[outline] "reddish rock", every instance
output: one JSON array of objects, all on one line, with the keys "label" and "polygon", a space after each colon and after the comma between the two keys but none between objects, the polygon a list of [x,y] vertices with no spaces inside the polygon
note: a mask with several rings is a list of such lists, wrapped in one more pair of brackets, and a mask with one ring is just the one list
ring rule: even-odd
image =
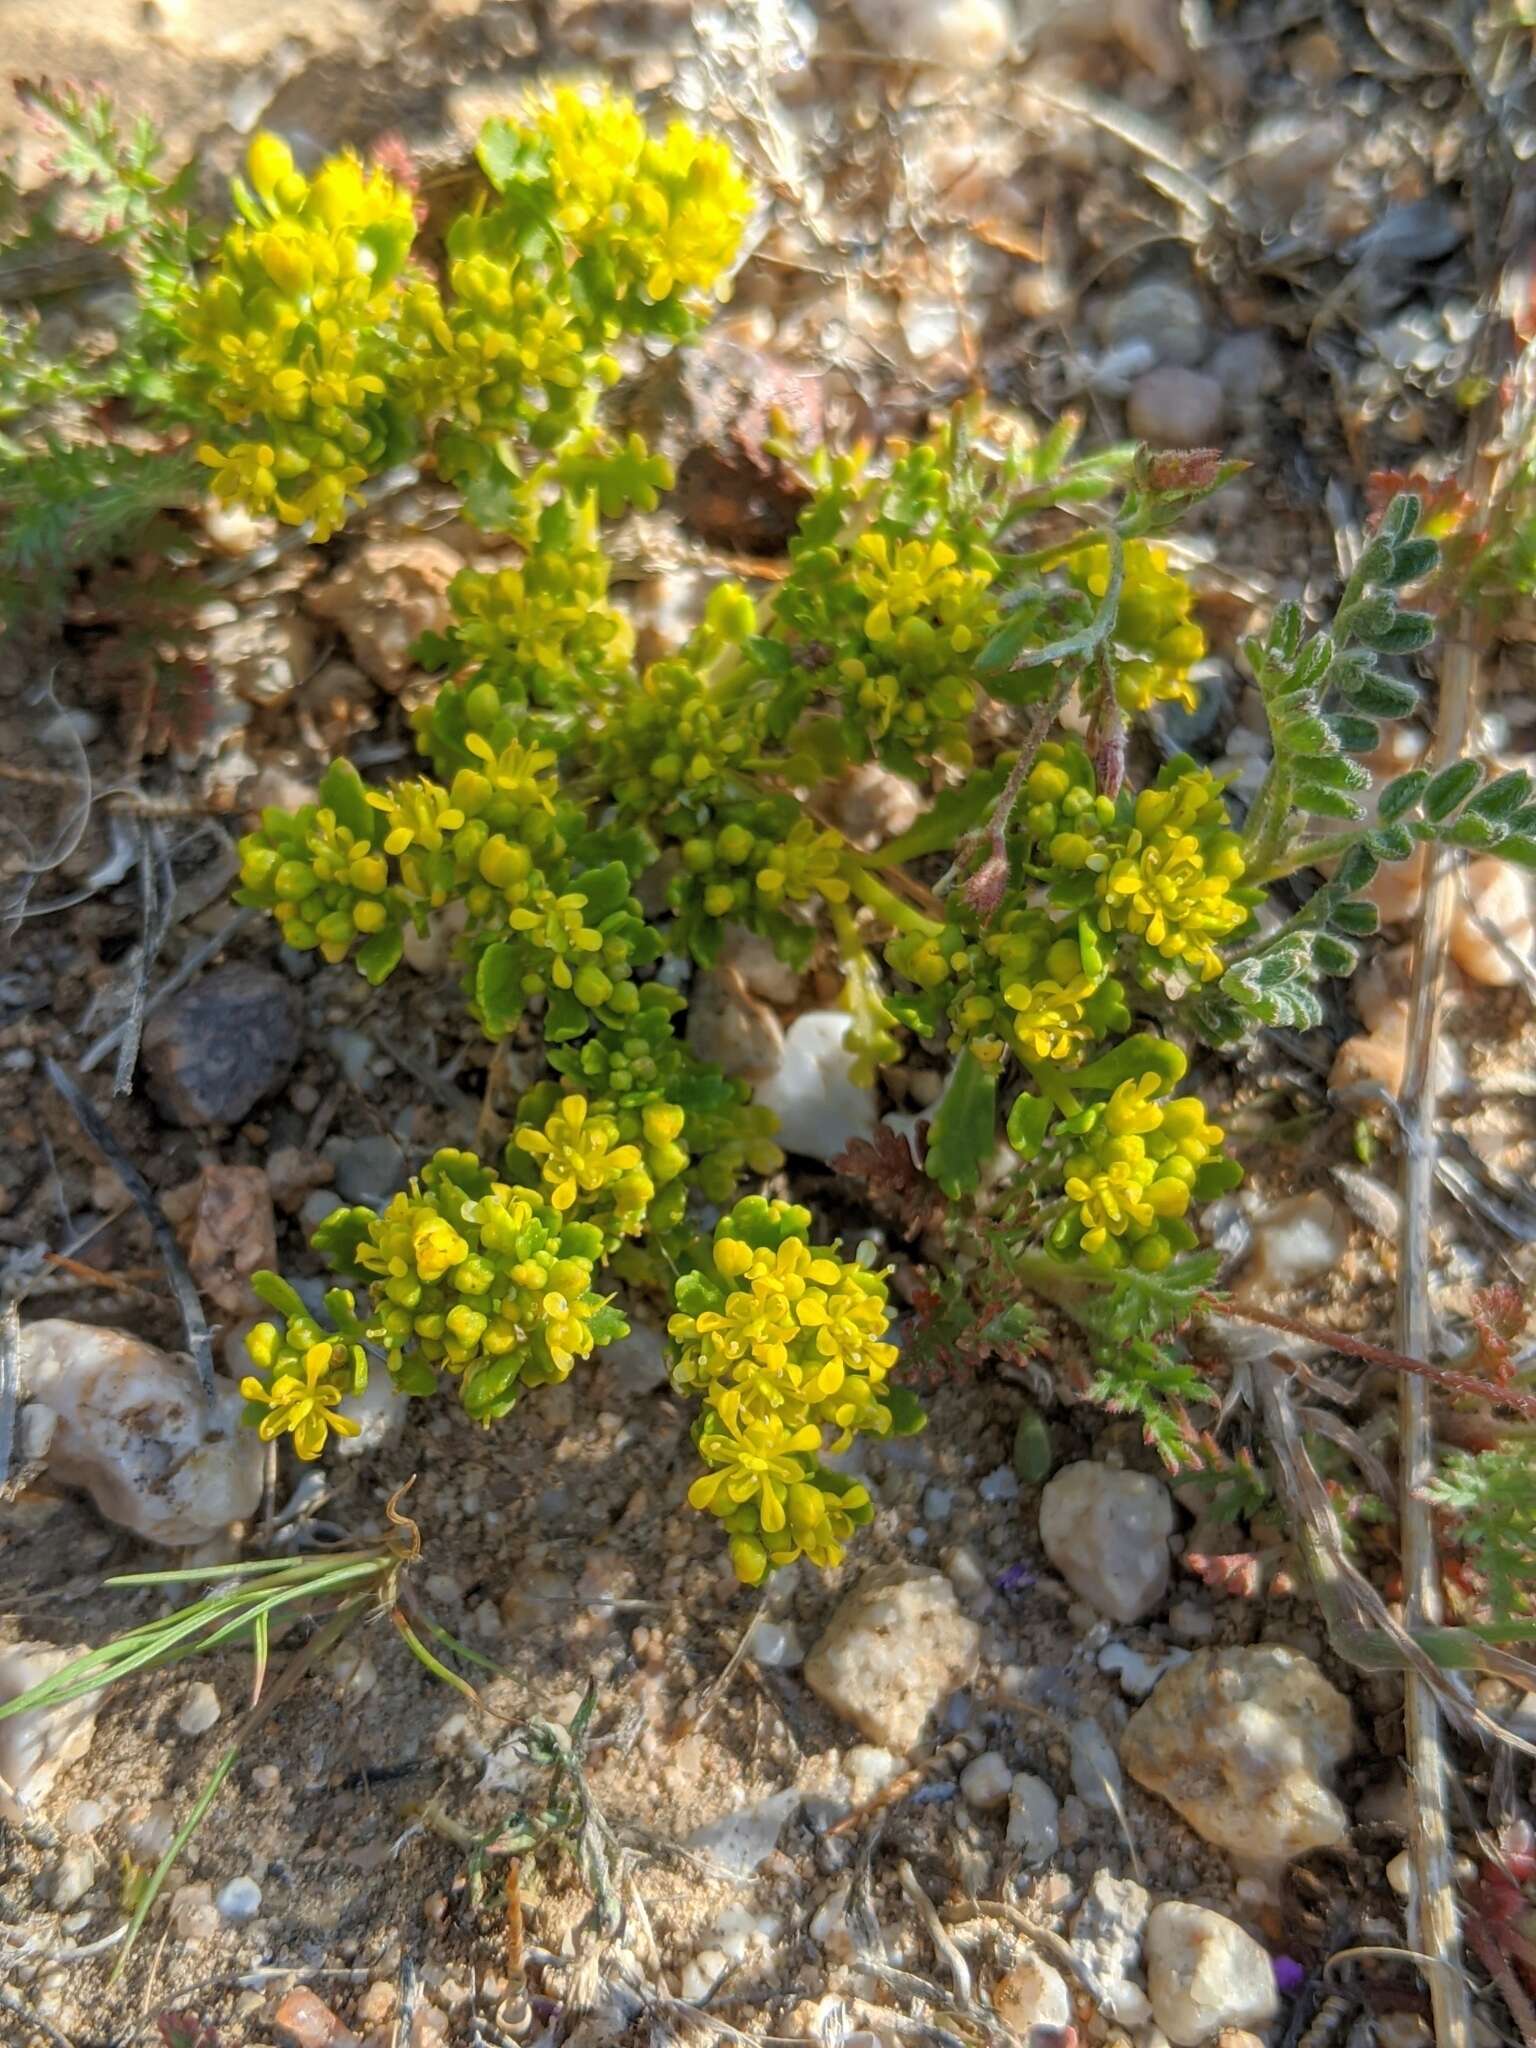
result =
[{"label": "reddish rock", "polygon": [[313,1991],[301,1986],[285,1994],[273,2015],[272,2026],[281,2048],[359,2048],[359,2037],[339,2019]]}]

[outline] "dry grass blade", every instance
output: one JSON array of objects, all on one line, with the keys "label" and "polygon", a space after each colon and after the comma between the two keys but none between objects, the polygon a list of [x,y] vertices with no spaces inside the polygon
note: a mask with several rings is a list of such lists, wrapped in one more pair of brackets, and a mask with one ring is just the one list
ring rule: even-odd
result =
[{"label": "dry grass blade", "polygon": [[1431,1690],[1445,1714],[1469,1736],[1502,1740],[1536,1755],[1536,1748],[1500,1727],[1458,1689],[1453,1672],[1495,1669],[1527,1685],[1536,1685],[1536,1668],[1483,1642],[1470,1629],[1431,1629],[1411,1634],[1396,1621],[1374,1586],[1350,1563],[1335,1508],[1304,1446],[1278,1364],[1261,1360],[1253,1370],[1282,1497],[1300,1540],[1333,1646],[1345,1660],[1363,1671],[1401,1670],[1415,1675]]},{"label": "dry grass blade", "polygon": [[[1457,853],[1438,844],[1430,848],[1410,996],[1407,1054],[1399,1102],[1403,1152],[1401,1181],[1403,1236],[1399,1255],[1397,1342],[1406,1353],[1426,1358],[1435,1343],[1429,1293],[1432,1212],[1437,1175],[1438,1040]],[[1410,1848],[1415,1882],[1408,1916],[1410,1945],[1445,1959],[1453,1967],[1431,1973],[1429,1983],[1437,2048],[1469,2048],[1473,2015],[1460,1961],[1461,1939],[1449,1821],[1450,1776],[1438,1693],[1422,1672],[1410,1671],[1404,1683],[1409,1776],[1416,1793]],[[1438,1555],[1425,1488],[1436,1472],[1430,1390],[1421,1378],[1405,1376],[1399,1387],[1399,1503],[1406,1625],[1410,1633],[1439,1624],[1442,1612]],[[1476,697],[1481,650],[1468,614],[1462,613],[1460,632],[1451,631],[1442,665],[1432,767],[1443,768],[1464,756]],[[1493,505],[1501,497],[1501,458],[1492,452],[1507,416],[1498,394],[1475,413],[1459,481],[1474,503]]]}]

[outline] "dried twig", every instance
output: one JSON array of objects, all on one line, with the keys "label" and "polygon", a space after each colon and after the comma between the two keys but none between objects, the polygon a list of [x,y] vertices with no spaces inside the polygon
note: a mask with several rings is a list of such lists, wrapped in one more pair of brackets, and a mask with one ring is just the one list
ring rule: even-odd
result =
[{"label": "dried twig", "polygon": [[[1441,991],[1452,906],[1455,851],[1436,844],[1429,849],[1409,1004],[1408,1048],[1401,1094],[1403,1236],[1398,1271],[1398,1341],[1404,1351],[1426,1357],[1435,1338],[1429,1298],[1430,1236],[1437,1163],[1438,1052]],[[1461,1938],[1448,1810],[1451,1780],[1437,1694],[1422,1672],[1410,1671],[1405,1678],[1407,1761],[1416,1796],[1409,1844],[1415,1879],[1408,1917],[1410,1945],[1444,1959],[1452,1967],[1430,1973],[1429,1984],[1437,2048],[1469,2048],[1472,2008],[1460,1964]],[[1439,1566],[1426,1487],[1436,1471],[1429,1389],[1420,1377],[1405,1374],[1399,1389],[1399,1504],[1406,1625],[1409,1633],[1439,1624],[1442,1614]],[[1464,755],[1477,691],[1481,648],[1469,616],[1463,614],[1462,631],[1448,637],[1441,675],[1433,766],[1444,768]],[[1475,414],[1459,481],[1474,503],[1496,503],[1508,468],[1492,451],[1502,419],[1503,395],[1497,395]]]},{"label": "dried twig", "polygon": [[[140,1025],[156,1012],[167,999],[185,985],[206,961],[224,949],[231,941],[257,914],[253,909],[243,908],[230,917],[218,931],[191,949],[175,969],[143,1004]],[[122,1042],[129,1030],[129,1020],[125,1019],[93,1041],[77,1063],[80,1073],[90,1073],[111,1050]]]}]

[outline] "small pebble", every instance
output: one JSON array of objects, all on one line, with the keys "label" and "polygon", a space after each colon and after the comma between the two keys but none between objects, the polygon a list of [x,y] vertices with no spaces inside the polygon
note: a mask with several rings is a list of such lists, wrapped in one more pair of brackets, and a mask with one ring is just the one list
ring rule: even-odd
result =
[{"label": "small pebble", "polygon": [[315,1993],[306,1987],[299,1986],[285,1994],[273,2014],[272,2027],[280,2048],[353,2048],[358,2038]]},{"label": "small pebble", "polygon": [[1174,1507],[1165,1484],[1156,1477],[1083,1460],[1060,1469],[1041,1490],[1038,1527],[1047,1557],[1075,1592],[1099,1613],[1125,1624],[1143,1618],[1160,1603],[1167,1589],[1170,1565],[1168,1541],[1174,1526]]},{"label": "small pebble", "polygon": [[82,1836],[92,1835],[104,1826],[109,1816],[106,1808],[98,1801],[88,1798],[73,1802],[64,1812],[61,1821],[62,1830],[67,1834]]},{"label": "small pebble", "polygon": [[1153,277],[1142,280],[1118,296],[1111,304],[1103,321],[1104,341],[1113,348],[1138,339],[1149,344],[1155,363],[1192,367],[1202,360],[1210,344],[1204,309],[1199,292],[1175,279]]},{"label": "small pebble", "polygon": [[1018,1477],[1010,1465],[1000,1465],[986,1475],[978,1484],[977,1491],[980,1498],[989,1504],[998,1504],[1017,1499],[1021,1490]]},{"label": "small pebble", "polygon": [[77,1844],[65,1850],[54,1869],[50,1886],[50,1897],[55,1909],[64,1912],[75,1906],[90,1890],[95,1878],[96,1859],[91,1847]]},{"label": "small pebble", "polygon": [[828,1163],[843,1153],[852,1137],[870,1138],[876,1122],[874,1088],[857,1083],[852,1076],[853,1056],[845,1042],[853,1020],[842,1010],[809,1010],[797,1017],[786,1032],[778,1069],[759,1082],[754,1092],[758,1105],[772,1109],[780,1122],[774,1138],[785,1150]]},{"label": "small pebble", "polygon": [[772,1668],[791,1669],[803,1662],[804,1649],[793,1622],[780,1623],[764,1617],[759,1619],[752,1630],[749,1653],[757,1663]]},{"label": "small pebble", "polygon": [[135,1863],[153,1865],[159,1861],[174,1839],[176,1828],[174,1812],[169,1802],[154,1802],[143,1815],[126,1821],[123,1828],[124,1844]]},{"label": "small pebble", "polygon": [[1002,59],[1012,40],[1014,23],[1002,0],[851,0],[853,16],[875,50],[903,62],[931,64],[964,71],[980,71]]},{"label": "small pebble", "polygon": [[260,1911],[262,1900],[261,1887],[250,1877],[240,1877],[230,1881],[219,1891],[216,1902],[218,1911],[224,1920],[236,1925],[243,1925],[254,1919]]},{"label": "small pebble", "polygon": [[1413,1890],[1413,1866],[1410,1852],[1404,1850],[1395,1855],[1387,1864],[1385,1874],[1388,1884],[1398,1896],[1407,1899]]},{"label": "small pebble", "polygon": [[961,1773],[959,1783],[962,1796],[968,1805],[979,1811],[989,1811],[1000,1807],[1009,1801],[1013,1775],[1003,1756],[990,1750],[973,1759]]},{"label": "small pebble", "polygon": [[210,1939],[218,1932],[219,1918],[210,1885],[195,1883],[180,1886],[172,1896],[169,1917],[172,1935],[181,1943],[190,1943]]},{"label": "small pebble", "polygon": [[1145,372],[1132,384],[1127,402],[1127,419],[1131,434],[1158,447],[1209,447],[1220,439],[1226,395],[1213,377],[1171,363]]},{"label": "small pebble", "polygon": [[183,1127],[239,1125],[253,1107],[287,1078],[300,1052],[301,1000],[289,983],[269,970],[239,961],[215,969],[195,979],[148,1022],[143,1039],[143,1064],[149,1088],[164,1114]]},{"label": "small pebble", "polygon": [[1026,1867],[1035,1867],[1050,1861],[1057,1853],[1059,1846],[1060,1802],[1050,1785],[1035,1774],[1016,1773],[1009,1788],[1009,1816],[1006,1837],[1008,1848],[1018,1850]]},{"label": "small pebble", "polygon": [[994,1984],[993,2005],[999,2019],[1021,2036],[1030,2038],[1032,2028],[1066,2028],[1073,2019],[1072,2001],[1066,1982],[1057,1970],[1037,1956],[1027,1952]]},{"label": "small pebble", "polygon": [[1200,2048],[1225,2026],[1262,2025],[1278,2013],[1279,1999],[1273,1964],[1267,1951],[1242,1928],[1223,1916],[1191,1904],[1165,1901],[1154,1909],[1148,1921],[1145,1942],[1148,1985],[1154,2018],[1175,2048]]},{"label": "small pebble", "polygon": [[205,1733],[217,1723],[221,1716],[221,1705],[215,1689],[209,1684],[200,1682],[192,1686],[177,1715],[177,1728],[185,1735],[194,1737]]},{"label": "small pebble", "polygon": [[1347,1212],[1322,1190],[1315,1190],[1276,1202],[1256,1220],[1252,1252],[1235,1282],[1238,1298],[1263,1303],[1275,1295],[1321,1277],[1339,1265],[1349,1245],[1351,1229]]},{"label": "small pebble", "polygon": [[1118,1757],[1108,1737],[1096,1721],[1085,1717],[1074,1721],[1069,1728],[1070,1765],[1074,1789],[1088,1807],[1111,1812],[1123,1808],[1123,1784]]}]

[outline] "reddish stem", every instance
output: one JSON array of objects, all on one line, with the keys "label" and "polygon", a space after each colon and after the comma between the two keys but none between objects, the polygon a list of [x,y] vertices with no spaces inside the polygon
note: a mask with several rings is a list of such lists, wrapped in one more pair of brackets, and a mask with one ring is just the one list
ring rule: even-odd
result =
[{"label": "reddish stem", "polygon": [[1280,1331],[1378,1366],[1424,1378],[1450,1392],[1506,1406],[1527,1419],[1536,1419],[1536,1395],[1492,1383],[1484,1378],[1435,1364],[1327,1327],[1268,1311],[1212,1299],[1205,1305],[1224,1319],[1249,1322]]}]

